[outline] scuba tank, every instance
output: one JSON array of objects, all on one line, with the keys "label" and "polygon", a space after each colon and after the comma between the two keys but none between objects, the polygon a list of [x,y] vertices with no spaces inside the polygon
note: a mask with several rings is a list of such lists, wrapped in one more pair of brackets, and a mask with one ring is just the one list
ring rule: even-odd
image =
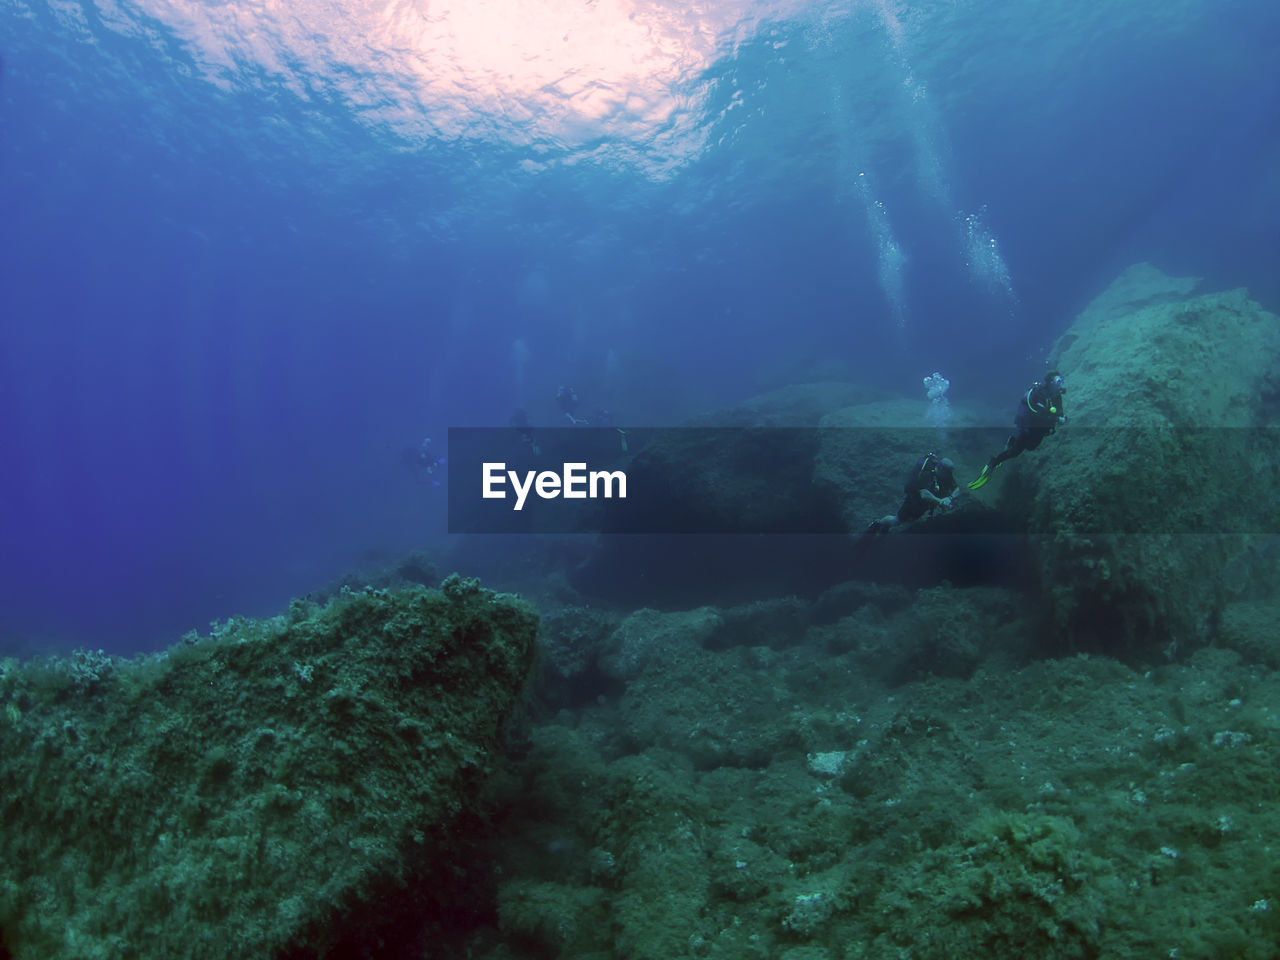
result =
[{"label": "scuba tank", "polygon": [[923,488],[931,488],[934,484],[934,475],[939,458],[931,451],[918,459],[913,469],[904,483],[904,493],[910,495],[914,490],[923,489],[919,481],[927,476],[929,481],[924,484]]}]

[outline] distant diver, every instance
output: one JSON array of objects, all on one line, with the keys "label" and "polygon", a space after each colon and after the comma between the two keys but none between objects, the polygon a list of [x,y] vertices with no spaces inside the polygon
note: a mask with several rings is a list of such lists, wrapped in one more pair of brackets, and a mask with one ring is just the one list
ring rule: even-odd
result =
[{"label": "distant diver", "polygon": [[576,417],[576,414],[580,404],[580,399],[576,391],[572,387],[561,385],[558,389],[556,396],[556,404],[565,415],[569,422],[575,425],[581,425],[589,423],[588,419]]},{"label": "distant diver", "polygon": [[508,419],[508,426],[514,431],[519,442],[528,447],[531,453],[536,456],[540,456],[542,451],[536,440],[533,428],[529,420],[527,412],[522,408],[517,408]]},{"label": "distant diver", "polygon": [[917,460],[904,485],[905,498],[897,512],[872,521],[864,531],[864,535],[886,534],[897,525],[913,522],[939,508],[945,510],[951,507],[958,485],[954,476],[954,462],[948,458],[939,458],[931,452]]},{"label": "distant diver", "polygon": [[561,385],[556,394],[556,403],[572,425],[579,426],[587,426],[603,428],[612,427],[618,435],[620,448],[625,453],[628,449],[628,445],[626,431],[614,425],[613,414],[605,408],[600,408],[590,415],[585,417],[577,415],[582,401],[574,388]]},{"label": "distant diver", "polygon": [[1062,398],[1066,388],[1064,379],[1057,370],[1047,371],[1044,379],[1033,383],[1019,405],[1015,420],[1016,432],[1007,439],[1005,448],[990,459],[976,479],[968,483],[968,489],[977,490],[986,485],[997,468],[1004,462],[1026,451],[1038,448],[1044,438],[1055,432],[1057,426],[1066,422]]},{"label": "distant diver", "polygon": [[417,482],[424,485],[441,486],[439,477],[446,462],[445,458],[437,455],[432,448],[432,441],[430,437],[425,437],[417,448],[407,448],[403,451],[401,459],[402,465],[412,468]]}]

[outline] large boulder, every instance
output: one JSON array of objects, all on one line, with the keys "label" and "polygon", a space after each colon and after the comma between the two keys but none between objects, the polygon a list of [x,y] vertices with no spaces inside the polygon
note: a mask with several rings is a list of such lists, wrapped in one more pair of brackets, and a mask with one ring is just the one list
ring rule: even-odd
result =
[{"label": "large boulder", "polygon": [[1146,264],[1131,268],[1086,309],[1056,344],[1049,361],[1067,376],[1070,424],[1051,438],[1052,459],[1033,468],[1014,460],[1000,493],[1003,508],[1027,517],[1031,531],[1039,535],[1038,561],[1057,635],[1069,645],[1156,657],[1196,648],[1213,638],[1224,603],[1251,583],[1249,535],[1280,529],[1280,502],[1273,493],[1280,452],[1280,431],[1274,429],[1280,385],[1280,321],[1239,290],[1193,297],[1194,280],[1169,278]]},{"label": "large boulder", "polygon": [[500,731],[520,698],[531,663],[537,619],[528,606],[454,577],[437,590],[343,592],[323,608],[296,601],[288,615],[265,621],[236,619],[161,654],[131,661],[81,651],[72,659],[0,664],[0,817],[0,953],[17,959],[58,957],[88,960],[133,956],[217,958],[374,955],[390,931],[421,930],[468,911],[467,850],[480,786],[496,762]]}]

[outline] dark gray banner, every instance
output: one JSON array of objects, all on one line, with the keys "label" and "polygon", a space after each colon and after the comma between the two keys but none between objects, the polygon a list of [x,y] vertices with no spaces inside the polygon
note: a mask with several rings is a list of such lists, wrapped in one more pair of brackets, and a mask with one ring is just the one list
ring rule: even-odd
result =
[{"label": "dark gray banner", "polygon": [[[1025,444],[980,483],[982,467],[1005,447],[1013,429],[688,427],[619,429],[611,427],[523,428],[452,428],[446,452],[450,532],[456,533],[757,534],[862,534],[877,517],[901,516],[897,529],[936,533],[1063,534],[1163,534],[1274,533],[1280,530],[1280,498],[1272,492],[1280,465],[1280,429],[1092,429],[1067,425]],[[926,455],[955,461],[955,490],[942,489],[944,505],[925,498],[925,511],[909,491],[933,465]]]}]

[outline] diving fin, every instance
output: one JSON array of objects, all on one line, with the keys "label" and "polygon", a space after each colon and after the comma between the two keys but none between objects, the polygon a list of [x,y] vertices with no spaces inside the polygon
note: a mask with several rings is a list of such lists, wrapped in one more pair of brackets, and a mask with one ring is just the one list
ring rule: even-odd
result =
[{"label": "diving fin", "polygon": [[966,484],[969,490],[976,490],[980,489],[988,483],[993,473],[992,465],[988,464],[984,465],[978,477]]}]

